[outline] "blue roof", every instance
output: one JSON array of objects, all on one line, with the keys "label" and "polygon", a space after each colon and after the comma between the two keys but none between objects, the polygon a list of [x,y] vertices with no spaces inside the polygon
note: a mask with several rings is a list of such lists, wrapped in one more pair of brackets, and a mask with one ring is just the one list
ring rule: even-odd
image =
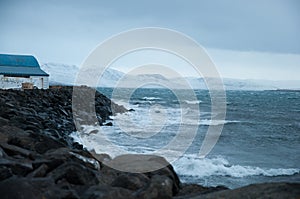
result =
[{"label": "blue roof", "polygon": [[8,75],[23,76],[49,76],[47,73],[40,69],[38,62],[34,56],[28,55],[14,55],[0,54],[0,74]]}]

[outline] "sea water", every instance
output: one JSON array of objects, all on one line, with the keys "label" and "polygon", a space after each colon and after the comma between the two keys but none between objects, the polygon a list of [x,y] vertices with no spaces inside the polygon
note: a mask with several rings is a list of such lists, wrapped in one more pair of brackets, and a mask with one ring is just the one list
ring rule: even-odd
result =
[{"label": "sea water", "polygon": [[[129,89],[123,89],[122,94],[112,95],[114,89],[108,88],[99,88],[100,92],[113,99],[116,103],[124,105],[128,109],[132,108],[134,111],[112,117],[114,126],[92,127],[83,126],[86,132],[98,128],[100,132],[95,134],[81,133],[74,133],[73,137],[90,149],[94,149],[99,153],[106,153],[112,156],[119,155],[116,148],[120,148],[127,153],[135,153],[150,154],[169,144],[178,134],[180,129],[185,129],[187,134],[190,129],[196,129],[196,135],[186,148],[175,145],[174,150],[180,150],[185,149],[180,157],[176,158],[172,163],[182,182],[195,183],[207,186],[223,185],[232,188],[243,186],[254,183],[287,181],[292,182],[300,182],[300,101],[300,92],[280,91],[226,91],[226,118],[222,120],[214,120],[211,111],[211,102],[210,93],[206,90],[194,90],[196,100],[188,98],[179,100],[177,95],[169,89],[161,89],[139,88],[133,92]],[[205,158],[199,157],[199,151],[205,136],[210,125],[224,125],[218,141],[212,150]],[[104,146],[101,134],[105,134],[111,145]],[[184,97],[184,90],[177,92],[182,92]]]}]

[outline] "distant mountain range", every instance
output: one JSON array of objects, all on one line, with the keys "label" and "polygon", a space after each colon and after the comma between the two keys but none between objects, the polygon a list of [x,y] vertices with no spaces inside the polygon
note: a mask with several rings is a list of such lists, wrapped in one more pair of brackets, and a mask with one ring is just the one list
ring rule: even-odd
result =
[{"label": "distant mountain range", "polygon": [[[115,69],[109,68],[104,73],[99,82],[99,87],[141,87],[141,86],[154,88],[161,87],[160,85],[171,88],[186,88],[187,85],[195,89],[207,89],[206,84],[203,78],[192,77],[178,78],[167,78],[162,75],[158,74],[127,75],[124,73]],[[223,78],[223,82],[224,86],[227,90],[266,90],[289,89],[300,90],[300,81],[282,81],[260,80],[243,80],[239,79]],[[70,65],[55,63],[45,63],[40,67],[50,75],[50,85],[75,85],[75,81],[79,70],[79,67],[75,65]],[[216,81],[216,79],[210,77],[210,81]],[[95,71],[88,71],[92,74]]]}]

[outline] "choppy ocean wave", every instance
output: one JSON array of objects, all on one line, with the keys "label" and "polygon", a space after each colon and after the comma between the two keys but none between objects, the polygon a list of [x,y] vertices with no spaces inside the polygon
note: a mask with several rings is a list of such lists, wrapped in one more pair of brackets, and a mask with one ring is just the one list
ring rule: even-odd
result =
[{"label": "choppy ocean wave", "polygon": [[[231,164],[225,157],[205,158],[200,158],[193,155],[185,155],[173,163],[174,169],[180,176],[184,176],[201,179],[208,177],[214,176],[218,176],[238,178],[248,177],[255,176],[266,176],[270,177],[281,176],[291,176],[300,173],[300,168],[266,168],[254,166],[250,166],[237,164]],[[71,135],[74,139],[74,141],[78,142],[84,145],[87,149],[92,150],[103,153],[109,151],[113,158],[116,154],[114,154],[115,150],[115,146],[110,148],[106,148],[109,146],[104,146],[99,144],[99,140],[97,134],[83,135],[79,135],[78,133],[74,133]],[[141,153],[145,154],[153,152],[153,149],[146,147],[139,147],[138,151],[132,153]],[[86,127],[87,133],[95,129],[95,128],[87,126]],[[128,148],[133,147],[129,145],[125,147]],[[103,149],[107,151],[100,151]],[[103,128],[109,128],[108,126]]]},{"label": "choppy ocean wave", "polygon": [[[299,132],[300,128],[299,115],[299,103],[300,95],[289,92],[282,93],[274,91],[227,91],[227,107],[225,119],[219,117],[218,112],[212,112],[211,101],[208,91],[196,90],[198,101],[187,97],[182,99],[181,103],[171,92],[164,90],[137,89],[137,92],[132,95],[128,102],[122,98],[112,99],[117,103],[135,111],[112,117],[114,126],[110,127],[105,126],[100,127],[101,131],[110,141],[126,151],[134,153],[150,153],[166,145],[177,136],[180,128],[187,134],[191,133],[190,129],[197,129],[197,135],[182,158],[172,163],[174,168],[184,181],[214,186],[221,184],[232,188],[253,183],[281,180],[288,181],[300,181]],[[198,154],[209,125],[213,126],[224,125],[220,138],[207,158],[201,159],[193,155]],[[104,146],[100,141],[104,139],[91,127],[87,127],[87,134],[80,135],[78,140],[96,151],[108,153],[112,156],[118,152],[115,147]]]},{"label": "choppy ocean wave", "polygon": [[250,166],[236,165],[231,165],[227,159],[221,157],[215,158],[206,158],[202,159],[189,157],[183,157],[177,161],[174,166],[176,171],[181,175],[196,177],[200,178],[210,176],[224,176],[240,178],[250,176],[257,176],[261,175],[266,176],[273,176],[292,175],[300,173],[300,169],[292,168],[263,168]]}]

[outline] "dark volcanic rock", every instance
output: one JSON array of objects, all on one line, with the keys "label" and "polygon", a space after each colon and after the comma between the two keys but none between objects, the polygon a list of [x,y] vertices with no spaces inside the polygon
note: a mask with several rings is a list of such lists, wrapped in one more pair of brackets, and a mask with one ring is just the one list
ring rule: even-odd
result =
[{"label": "dark volcanic rock", "polygon": [[179,192],[176,196],[175,198],[177,199],[192,198],[197,196],[214,192],[218,191],[227,190],[229,189],[227,188],[222,186],[212,187],[205,187],[200,185],[194,184],[182,184],[181,188]]},{"label": "dark volcanic rock", "polygon": [[[15,198],[13,199],[22,198],[29,198],[33,199],[37,198],[41,198],[44,196],[43,195],[39,187],[32,185],[32,181],[26,178],[20,179],[22,178],[10,178],[10,179],[0,182],[0,192],[1,198],[6,199],[10,199]],[[51,184],[47,184],[48,187]]]},{"label": "dark volcanic rock", "polygon": [[113,187],[106,185],[102,186],[93,186],[91,187],[86,191],[84,193],[81,197],[81,198],[86,199],[127,199],[132,199],[136,198],[132,195],[132,192],[128,190],[123,188],[119,188]]},{"label": "dark volcanic rock", "polygon": [[[16,127],[4,126],[0,128],[0,150],[1,154],[0,165],[0,192],[1,198],[79,198],[80,191],[88,189],[89,186],[99,185],[98,177],[100,168],[100,163],[91,156],[87,151],[68,148],[66,144],[61,143],[54,139],[38,133],[26,132]],[[41,151],[39,146],[43,146]]]},{"label": "dark volcanic rock", "polygon": [[244,198],[263,199],[267,198],[270,199],[281,199],[285,198],[292,199],[299,199],[300,197],[300,183],[265,183],[263,184],[255,184],[240,188],[233,190],[220,191],[194,197],[190,198],[193,199],[221,199],[225,198],[236,199]]},{"label": "dark volcanic rock", "polygon": [[8,124],[9,122],[9,120],[2,117],[0,117],[0,126],[3,126]]},{"label": "dark volcanic rock", "polygon": [[[106,97],[92,88],[84,87],[74,87],[81,90],[79,97],[83,106],[81,112],[83,112],[92,104],[95,115],[88,114],[79,114],[82,118],[73,117],[76,112],[81,110],[73,110],[72,112],[73,87],[61,87],[58,89],[36,90],[0,90],[0,126],[8,125],[20,128],[20,129],[34,132],[45,133],[43,130],[48,129],[47,133],[56,138],[63,138],[72,147],[72,139],[67,136],[70,133],[76,131],[76,127],[74,123],[74,118],[82,124],[95,124],[95,122],[101,125],[112,115],[118,113],[123,113],[127,111],[127,109],[116,104]],[[87,102],[86,97],[87,93],[92,95],[94,100],[93,103]],[[47,149],[47,145],[43,148],[38,146],[42,154]]]},{"label": "dark volcanic rock", "polygon": [[96,173],[91,170],[83,165],[76,163],[71,162],[73,163],[66,163],[61,165],[46,176],[50,177],[56,181],[54,182],[56,182],[63,179],[70,184],[77,185],[91,185],[98,184],[99,182],[96,176]]},{"label": "dark volcanic rock", "polygon": [[146,175],[138,173],[130,173],[126,174],[122,174],[115,179],[112,183],[111,185],[114,187],[122,187],[131,190],[136,191],[146,186],[150,181],[150,180]]},{"label": "dark volcanic rock", "polygon": [[[116,177],[123,173],[119,171],[127,172],[142,173],[150,179],[150,180],[147,184],[138,195],[141,198],[145,198],[146,193],[157,192],[156,198],[163,196],[156,191],[160,186],[164,193],[172,196],[177,194],[179,190],[180,186],[180,181],[172,166],[167,162],[164,158],[152,155],[141,155],[129,154],[125,155],[119,156],[104,164],[108,165],[103,168],[103,171],[114,178],[119,179]],[[128,175],[127,179],[123,175],[122,179],[124,182],[128,181],[128,184],[132,184],[134,180],[129,177]],[[119,182],[112,182],[112,184],[118,184],[118,186],[121,186]],[[125,187],[129,185],[124,185],[121,187]],[[114,167],[116,169],[110,169]]]},{"label": "dark volcanic rock", "polygon": [[173,186],[173,181],[169,178],[164,176],[158,175],[153,175],[149,184],[144,188],[137,192],[137,198],[146,199],[150,198],[153,199],[162,199],[160,198],[168,199],[172,198],[173,194],[173,190],[172,192]]},{"label": "dark volcanic rock", "polygon": [[13,175],[10,169],[7,167],[3,165],[1,166],[0,167],[0,181],[4,180],[12,176]]},{"label": "dark volcanic rock", "polygon": [[66,189],[55,184],[53,180],[50,178],[11,178],[0,182],[0,194],[2,199],[14,199],[25,198],[36,199],[47,198],[51,199],[60,198],[79,198],[79,197],[75,191]]},{"label": "dark volcanic rock", "polygon": [[[25,131],[17,127],[3,126],[0,129],[0,150],[1,154],[0,165],[0,190],[1,198],[19,198],[22,196],[28,198],[137,198],[170,198],[177,193],[177,189],[180,185],[179,180],[171,165],[164,159],[156,156],[125,155],[125,156],[112,159],[106,154],[93,156],[91,153],[82,149],[71,149],[67,144],[45,134],[35,133],[32,131]],[[158,170],[148,170],[144,173],[132,173],[116,170],[107,166],[111,161],[111,165],[120,163],[125,158],[133,163],[127,162],[127,167],[135,165],[142,167],[146,164],[152,168],[151,164],[162,167]],[[142,160],[139,165],[136,160]]]}]

